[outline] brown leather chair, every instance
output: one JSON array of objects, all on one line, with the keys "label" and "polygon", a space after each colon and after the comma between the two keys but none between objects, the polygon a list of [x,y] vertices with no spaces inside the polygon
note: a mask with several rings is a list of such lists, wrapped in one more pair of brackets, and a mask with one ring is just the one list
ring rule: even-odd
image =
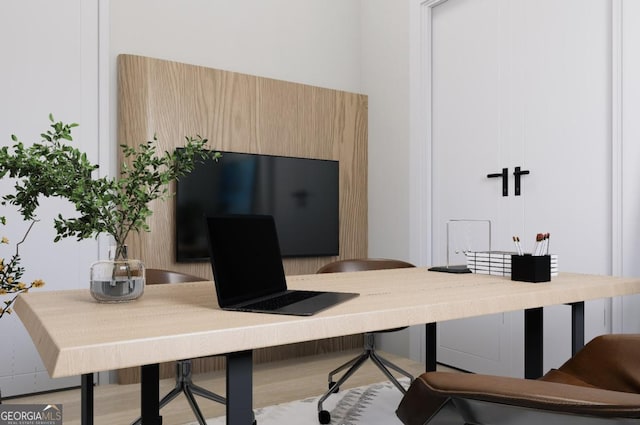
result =
[{"label": "brown leather chair", "polygon": [[[185,359],[176,361],[176,384],[174,388],[160,400],[159,407],[162,408],[181,393],[183,392],[200,425],[206,425],[206,421],[195,399],[194,394],[217,402],[222,404],[226,404],[225,398],[201,387],[192,382],[192,359]],[[205,281],[206,279],[186,274],[160,269],[146,269],[145,274],[146,284],[151,285],[155,284],[176,283]],[[135,424],[141,424],[141,417],[132,423]]]},{"label": "brown leather chair", "polygon": [[538,380],[449,372],[428,372],[415,379],[397,409],[397,415],[405,425],[444,424],[475,424],[490,425],[523,424],[567,425],[576,424],[599,425],[640,424],[640,334],[615,334],[596,337],[574,356],[559,368],[550,371]]},{"label": "brown leather chair", "polygon": [[[406,390],[391,373],[391,369],[413,380],[412,375],[396,365],[379,355],[375,350],[375,346],[374,342],[376,333],[398,331],[405,328],[398,328],[364,334],[364,351],[359,355],[330,372],[328,376],[329,390],[318,400],[318,417],[321,424],[329,424],[331,421],[330,413],[323,409],[323,402],[332,394],[339,391],[339,387],[368,359],[371,359],[374,363],[386,376],[402,393],[406,393]],[[403,268],[415,267],[414,265],[403,261],[390,259],[351,259],[347,260],[342,260],[330,263],[320,268],[316,273],[326,273],[349,272]],[[348,369],[335,383],[332,377],[348,367]]]}]

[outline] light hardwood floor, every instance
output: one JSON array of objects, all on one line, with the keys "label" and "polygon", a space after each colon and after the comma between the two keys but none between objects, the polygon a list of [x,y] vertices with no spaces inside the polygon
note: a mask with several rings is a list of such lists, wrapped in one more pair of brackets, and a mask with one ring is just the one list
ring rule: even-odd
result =
[{"label": "light hardwood floor", "polygon": [[[327,373],[359,353],[356,351],[310,356],[297,359],[256,365],[254,369],[254,407],[261,407],[320,395],[327,387]],[[139,385],[135,384],[123,385],[112,384],[96,386],[94,398],[95,425],[107,425],[130,424],[139,415]],[[30,403],[63,404],[64,425],[80,425],[80,389],[69,390],[4,400],[3,403]],[[183,424],[196,421],[184,396],[180,395],[161,410],[164,425]],[[367,363],[344,384],[344,389],[380,382],[387,379],[371,362]],[[224,372],[194,375],[194,383],[220,394],[224,394],[225,388]],[[384,356],[416,376],[424,371],[424,365],[411,360],[383,353]],[[217,403],[195,396],[204,415],[209,418],[224,415],[224,407]],[[174,379],[165,379],[160,382],[160,392],[163,396],[174,387]]]}]

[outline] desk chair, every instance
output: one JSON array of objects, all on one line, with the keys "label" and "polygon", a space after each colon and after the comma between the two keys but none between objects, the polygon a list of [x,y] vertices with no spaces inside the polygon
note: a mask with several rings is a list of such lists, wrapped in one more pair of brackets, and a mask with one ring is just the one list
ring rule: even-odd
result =
[{"label": "desk chair", "polygon": [[396,412],[405,425],[444,424],[456,424],[503,425],[515,423],[525,425],[541,424],[550,425],[620,425],[640,423],[640,334],[619,334],[615,335],[603,335],[595,338],[557,370],[553,369],[537,380],[447,372],[427,372],[416,379],[402,400]]},{"label": "desk chair", "polygon": [[[194,384],[192,381],[192,360],[190,359],[176,361],[176,387],[172,390],[160,400],[159,407],[162,408],[182,392],[183,392],[200,425],[206,425],[206,421],[194,397],[195,394],[222,404],[226,404],[226,399],[223,397]],[[146,284],[152,285],[153,284],[176,283],[204,281],[205,279],[194,276],[166,270],[156,269],[146,269]],[[138,418],[132,425],[137,425],[141,424],[141,418]]]},{"label": "desk chair", "polygon": [[[364,335],[364,351],[358,356],[342,365],[329,373],[328,378],[328,391],[318,400],[318,416],[320,424],[329,424],[331,421],[330,413],[323,409],[323,403],[330,395],[339,391],[339,387],[357,370],[358,370],[367,359],[370,359],[402,393],[406,393],[405,389],[391,373],[389,368],[413,380],[412,375],[396,365],[379,355],[375,350],[375,346],[374,342],[376,333],[394,332],[407,328],[405,327],[381,331],[366,333]],[[324,273],[347,272],[403,268],[415,267],[414,265],[400,260],[382,259],[351,259],[333,262],[326,265],[319,269],[316,273]],[[334,383],[333,376],[347,368],[350,368]]]}]

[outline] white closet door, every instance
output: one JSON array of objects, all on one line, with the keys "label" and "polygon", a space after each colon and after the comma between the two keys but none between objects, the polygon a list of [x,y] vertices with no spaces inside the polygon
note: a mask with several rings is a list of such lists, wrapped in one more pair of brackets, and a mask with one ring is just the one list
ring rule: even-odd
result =
[{"label": "white closet door", "polygon": [[[531,249],[536,232],[551,232],[551,250],[560,256],[560,270],[607,274],[610,270],[610,171],[611,97],[610,86],[611,4],[606,0],[450,0],[434,7],[432,18],[432,56],[433,224],[433,264],[445,264],[446,222],[452,219],[490,219],[493,227],[492,249],[513,250],[512,236],[519,235],[526,249]],[[522,376],[522,312],[444,323],[439,326],[438,360],[469,371],[517,376]],[[569,341],[570,331],[569,307],[545,308],[545,368],[556,366],[570,355]],[[604,323],[606,301],[587,304],[587,338],[606,331],[608,324]],[[500,172],[508,167],[508,196],[503,196],[501,179],[488,179],[487,174]],[[515,196],[515,166],[531,172],[521,179],[521,196]]]}]

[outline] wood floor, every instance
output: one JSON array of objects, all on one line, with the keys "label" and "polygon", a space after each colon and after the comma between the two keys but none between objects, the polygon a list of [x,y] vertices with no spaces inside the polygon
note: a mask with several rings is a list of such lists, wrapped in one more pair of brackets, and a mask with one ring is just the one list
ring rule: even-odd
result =
[{"label": "wood floor", "polygon": [[[304,357],[299,359],[256,365],[254,369],[254,407],[261,407],[319,395],[327,389],[327,373],[359,353],[359,351],[346,352]],[[95,425],[130,424],[139,415],[139,384],[123,385],[111,384],[96,386],[94,395]],[[64,425],[80,425],[80,389],[69,390],[4,400],[4,404],[27,403],[63,404]],[[164,425],[185,424],[196,420],[184,396],[180,395],[161,410]],[[344,389],[387,380],[380,371],[369,361],[344,384]],[[194,375],[194,383],[224,396],[225,387],[224,372]],[[224,407],[217,403],[195,396],[204,415],[208,418],[224,415]],[[416,376],[424,371],[424,365],[411,360],[385,354],[384,356]],[[160,382],[160,392],[163,396],[174,387],[175,382],[172,378]]]}]

